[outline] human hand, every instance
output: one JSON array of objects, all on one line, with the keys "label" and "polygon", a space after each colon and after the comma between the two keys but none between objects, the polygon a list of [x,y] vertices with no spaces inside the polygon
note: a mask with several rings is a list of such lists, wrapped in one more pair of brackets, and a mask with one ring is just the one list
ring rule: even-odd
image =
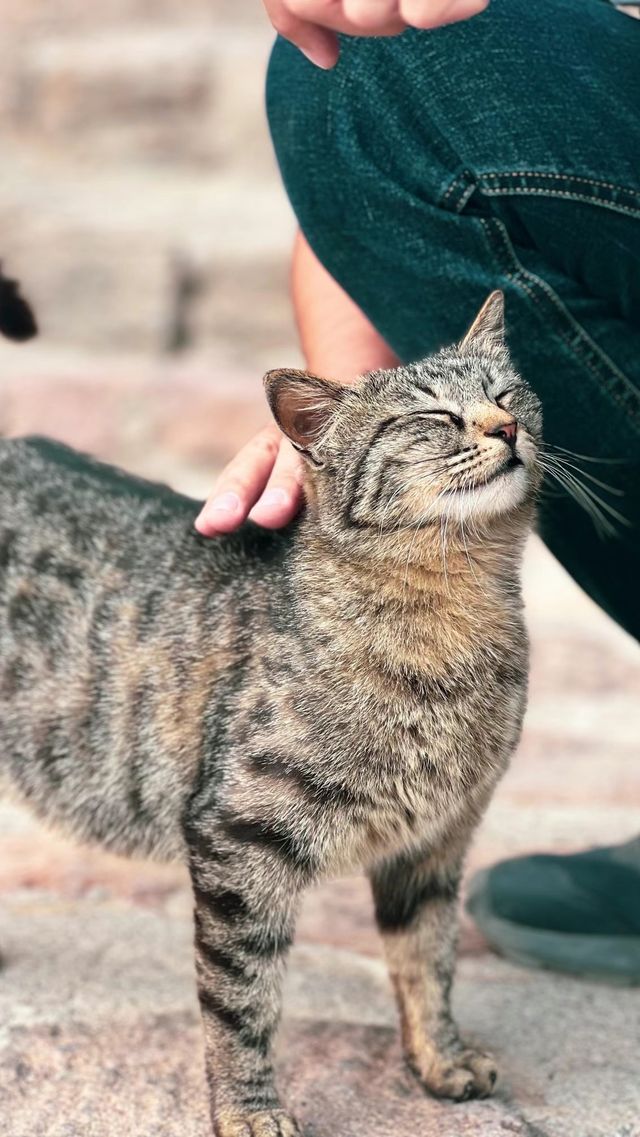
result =
[{"label": "human hand", "polygon": [[337,32],[354,36],[395,36],[409,28],[429,29],[465,20],[481,12],[488,6],[489,0],[263,0],[269,18],[276,31],[295,45],[315,64],[328,70],[337,62],[339,51]]},{"label": "human hand", "polygon": [[204,535],[210,537],[236,530],[248,516],[257,523],[268,528],[278,528],[288,523],[297,514],[302,502],[302,482],[303,464],[300,456],[275,425],[271,424],[263,429],[240,450],[224,469],[195,523],[197,530]]}]

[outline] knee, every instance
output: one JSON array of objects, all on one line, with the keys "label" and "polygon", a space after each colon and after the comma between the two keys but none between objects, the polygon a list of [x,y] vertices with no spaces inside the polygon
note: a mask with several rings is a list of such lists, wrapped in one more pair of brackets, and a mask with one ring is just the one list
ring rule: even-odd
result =
[{"label": "knee", "polygon": [[531,115],[543,84],[560,99],[563,85],[558,59],[531,55],[531,43],[547,36],[552,25],[559,40],[571,31],[578,36],[583,0],[570,0],[562,7],[554,0],[493,0],[485,12],[466,22],[432,31],[409,31],[397,38],[343,38],[338,66],[329,72],[319,70],[286,41],[278,40],[272,54],[267,87],[267,108],[273,140],[285,185],[303,228],[324,217],[334,222],[364,202],[379,200],[382,193],[389,203],[398,189],[432,205],[447,204],[446,189],[460,173],[519,161],[522,140],[540,134],[541,126]]},{"label": "knee", "polygon": [[[485,53],[486,29],[477,26],[490,17],[488,12],[464,24],[431,32],[411,31],[393,39],[342,38],[340,61],[332,71],[323,71],[312,65],[294,46],[279,38],[272,52],[267,81],[267,113],[276,156],[290,201],[306,234],[327,223],[334,227],[363,207],[375,211],[375,203],[384,200],[386,208],[406,192],[423,202],[439,205],[451,180],[464,168],[466,157],[461,152],[459,122],[476,116],[487,100],[500,98],[486,89],[497,69],[479,64]],[[491,8],[504,6],[505,0],[493,0]],[[523,0],[506,0],[518,8]]]},{"label": "knee", "polygon": [[413,96],[411,88],[396,71],[402,61],[401,42],[363,39],[344,44],[339,65],[332,71],[322,71],[307,61],[296,48],[279,38],[272,52],[267,81],[267,113],[275,152],[289,200],[304,233],[318,252],[345,240],[357,241],[378,222],[387,224],[391,213],[406,207],[407,197],[419,193],[422,201],[435,201],[450,178],[450,155],[434,144],[435,133],[425,129],[425,114],[418,131],[415,118],[403,108]]}]

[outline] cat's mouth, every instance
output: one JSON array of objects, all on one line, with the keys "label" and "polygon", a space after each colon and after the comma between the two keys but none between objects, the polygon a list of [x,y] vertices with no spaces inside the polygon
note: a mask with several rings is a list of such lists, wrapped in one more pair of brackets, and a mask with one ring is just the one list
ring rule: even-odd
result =
[{"label": "cat's mouth", "polygon": [[481,480],[476,481],[473,485],[461,487],[454,487],[445,491],[446,495],[468,495],[495,482],[500,478],[508,476],[516,469],[524,467],[524,462],[517,454],[511,454],[509,458],[498,469],[493,471]]},{"label": "cat's mouth", "polygon": [[517,454],[513,453],[503,465],[502,467],[492,473],[482,482],[478,483],[478,486],[487,485],[501,477],[506,476],[513,470],[524,466],[524,462]]}]

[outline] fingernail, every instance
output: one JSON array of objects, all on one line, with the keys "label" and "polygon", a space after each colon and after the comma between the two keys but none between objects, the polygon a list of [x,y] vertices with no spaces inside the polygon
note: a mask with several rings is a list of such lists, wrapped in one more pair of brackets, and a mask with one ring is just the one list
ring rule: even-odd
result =
[{"label": "fingernail", "polygon": [[328,70],[331,68],[332,64],[323,60],[322,56],[317,53],[315,53],[311,50],[306,50],[303,48],[299,49],[305,58],[310,62],[321,69]]},{"label": "fingernail", "polygon": [[279,506],[288,504],[290,501],[290,495],[284,490],[279,488],[275,488],[266,491],[259,500],[258,504],[269,506]]},{"label": "fingernail", "polygon": [[214,498],[206,508],[207,516],[214,512],[235,513],[239,511],[241,507],[241,503],[237,494],[233,492],[227,492],[215,498]]}]

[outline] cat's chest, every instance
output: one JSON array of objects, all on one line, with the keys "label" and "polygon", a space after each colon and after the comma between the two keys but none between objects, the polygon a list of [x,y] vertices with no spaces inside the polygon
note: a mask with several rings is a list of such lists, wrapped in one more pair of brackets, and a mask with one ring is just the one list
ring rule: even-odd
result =
[{"label": "cat's chest", "polygon": [[470,762],[475,767],[512,746],[514,731],[520,728],[526,695],[528,672],[527,650],[525,644],[484,651],[454,667],[435,670],[409,664],[390,676],[385,670],[372,671],[353,706],[355,730],[368,734],[381,762],[388,754],[391,764],[422,779],[437,766],[467,772]]},{"label": "cat's chest", "polygon": [[363,862],[392,854],[410,846],[437,843],[442,835],[462,826],[471,825],[506,768],[520,735],[526,699],[526,663],[512,660],[497,666],[481,680],[478,676],[429,682],[415,675],[411,690],[391,697],[387,688],[378,688],[377,697],[372,699],[369,724],[362,723],[359,741],[352,740],[365,776],[354,775],[362,789],[368,789],[370,806],[354,829],[354,859]]},{"label": "cat's chest", "polygon": [[498,781],[506,769],[520,731],[519,717],[514,715],[503,738],[498,741],[482,737],[481,731],[466,734],[452,729],[437,735],[431,722],[422,738],[420,731],[412,731],[410,737],[396,737],[386,753],[370,754],[367,782],[360,781],[357,787],[367,795],[366,806],[359,814],[350,818],[350,837],[345,865],[351,868],[368,865],[414,848],[433,848],[450,839],[452,832],[470,830],[483,811]]}]

